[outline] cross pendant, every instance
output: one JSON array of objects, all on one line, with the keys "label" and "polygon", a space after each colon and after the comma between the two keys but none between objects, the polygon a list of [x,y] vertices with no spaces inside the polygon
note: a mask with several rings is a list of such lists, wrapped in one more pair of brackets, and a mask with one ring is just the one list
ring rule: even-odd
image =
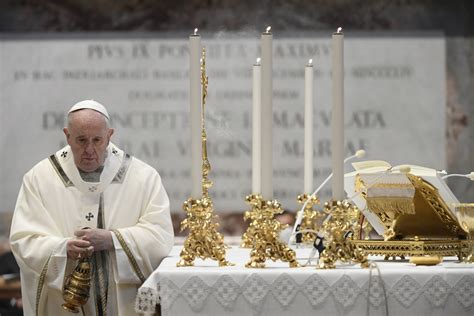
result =
[{"label": "cross pendant", "polygon": [[84,217],[89,221],[91,221],[91,218],[94,218],[94,216],[90,211],[89,214]]}]

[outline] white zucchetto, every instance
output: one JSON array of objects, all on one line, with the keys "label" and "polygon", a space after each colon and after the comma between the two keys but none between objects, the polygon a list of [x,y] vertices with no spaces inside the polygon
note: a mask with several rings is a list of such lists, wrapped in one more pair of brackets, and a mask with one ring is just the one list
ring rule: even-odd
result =
[{"label": "white zucchetto", "polygon": [[72,106],[70,110],[69,109],[68,114],[82,109],[91,109],[96,111],[102,114],[108,119],[110,119],[109,115],[106,109],[103,105],[96,101],[92,100],[85,100],[79,102]]}]

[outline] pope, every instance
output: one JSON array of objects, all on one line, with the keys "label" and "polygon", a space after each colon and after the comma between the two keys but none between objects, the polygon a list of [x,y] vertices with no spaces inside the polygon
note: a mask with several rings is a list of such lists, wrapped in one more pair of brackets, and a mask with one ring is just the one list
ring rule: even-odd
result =
[{"label": "pope", "polygon": [[20,267],[24,315],[71,315],[61,307],[63,303],[62,292],[65,279],[73,270],[78,258],[89,256],[93,265],[92,282],[89,300],[82,308],[83,315],[133,315],[136,290],[172,248],[174,235],[170,215],[168,197],[157,170],[124,152],[110,141],[114,131],[110,126],[109,114],[103,105],[93,100],[85,100],[74,105],[69,111],[64,132],[68,145],[37,164],[24,176],[13,216],[10,238],[12,250]]}]

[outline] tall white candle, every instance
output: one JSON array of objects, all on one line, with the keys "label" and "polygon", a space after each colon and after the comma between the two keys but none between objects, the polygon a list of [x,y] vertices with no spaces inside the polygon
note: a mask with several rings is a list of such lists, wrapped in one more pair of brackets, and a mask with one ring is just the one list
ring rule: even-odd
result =
[{"label": "tall white candle", "polygon": [[311,58],[305,68],[305,90],[304,123],[304,193],[310,194],[313,190],[313,67],[312,60]]},{"label": "tall white candle", "polygon": [[343,44],[344,36],[342,32],[342,28],[338,28],[337,32],[332,34],[332,107],[331,130],[332,172],[333,170],[332,185],[332,195],[334,200],[342,200],[345,198],[344,189],[344,108],[344,49]]},{"label": "tall white candle", "polygon": [[273,173],[272,144],[272,128],[273,124],[272,97],[273,92],[272,83],[272,38],[271,27],[267,27],[266,31],[261,36],[261,80],[261,96],[262,116],[261,125],[262,129],[261,142],[262,157],[261,162],[262,175],[261,186],[261,191],[263,198],[269,200],[273,199],[273,186],[272,179]]},{"label": "tall white candle", "polygon": [[262,142],[261,141],[261,121],[262,117],[261,112],[261,71],[260,58],[258,58],[256,62],[253,66],[253,87],[252,92],[253,96],[252,131],[252,193],[257,194],[261,194],[261,160],[262,156],[261,149]]},{"label": "tall white candle", "polygon": [[201,46],[201,39],[199,34],[197,32],[197,27],[189,37],[189,69],[190,91],[190,114],[191,136],[191,178],[192,184],[191,197],[197,199],[201,198],[202,194],[202,187],[201,183],[202,179],[202,157],[201,134],[201,79],[200,68]]}]

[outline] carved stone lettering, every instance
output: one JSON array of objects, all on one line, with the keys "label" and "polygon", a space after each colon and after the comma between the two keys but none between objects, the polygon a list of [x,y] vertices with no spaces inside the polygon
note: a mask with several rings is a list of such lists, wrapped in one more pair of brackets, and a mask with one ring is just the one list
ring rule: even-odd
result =
[{"label": "carved stone lettering", "polygon": [[[115,34],[113,38],[37,39],[3,39],[0,46],[2,102],[0,108],[2,149],[0,159],[5,167],[1,169],[0,212],[13,209],[23,174],[35,164],[66,144],[62,128],[66,125],[65,114],[73,104],[83,99],[94,99],[107,106],[115,132],[112,141],[127,152],[152,165],[160,172],[170,198],[172,212],[181,212],[182,202],[189,197],[191,186],[190,171],[191,141],[189,123],[189,58],[188,37],[165,36],[134,38]],[[419,39],[384,33],[368,37],[345,36],[344,49],[345,83],[345,146],[347,156],[359,149],[366,149],[369,159],[386,160],[394,165],[407,163],[445,169],[445,40],[441,37],[432,36]],[[303,172],[312,172],[317,187],[331,171],[331,33],[324,37],[280,36],[275,32],[273,43],[273,142],[274,195],[286,210],[294,210],[300,207],[295,198],[303,192]],[[208,155],[212,168],[210,179],[215,183],[210,192],[214,199],[216,212],[246,211],[245,195],[251,193],[252,163],[252,66],[260,55],[260,37],[241,37],[219,33],[218,36],[203,35],[202,42],[207,52],[206,64],[209,81],[205,118],[208,143]],[[304,76],[305,66],[311,57],[314,63],[313,110],[313,142],[314,170],[303,171],[304,147],[304,104],[305,94]],[[322,190],[322,201],[329,196],[331,188],[330,184]]]}]

